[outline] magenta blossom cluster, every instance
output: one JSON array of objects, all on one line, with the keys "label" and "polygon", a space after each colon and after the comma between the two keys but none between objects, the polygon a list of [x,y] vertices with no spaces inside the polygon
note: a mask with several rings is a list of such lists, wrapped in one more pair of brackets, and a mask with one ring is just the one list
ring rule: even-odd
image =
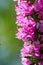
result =
[{"label": "magenta blossom cluster", "polygon": [[18,27],[17,30],[18,30],[16,34],[16,38],[17,38],[23,41],[24,42],[23,46],[20,51],[21,63],[24,65],[43,65],[43,0],[34,0],[34,2],[31,2],[31,0],[27,1],[29,0],[18,0],[18,2],[16,6],[15,5],[16,17],[16,23]]}]

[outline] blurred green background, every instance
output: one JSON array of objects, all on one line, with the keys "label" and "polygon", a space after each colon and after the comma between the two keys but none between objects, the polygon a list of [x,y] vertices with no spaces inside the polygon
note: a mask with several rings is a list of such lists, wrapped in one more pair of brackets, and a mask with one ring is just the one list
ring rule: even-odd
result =
[{"label": "blurred green background", "polygon": [[16,24],[14,23],[16,23],[15,16],[16,15],[15,12],[15,6],[13,6],[17,3],[12,1],[14,0],[0,0],[0,65],[21,65],[21,61],[19,56],[18,55],[20,52],[20,46],[19,48],[18,44],[22,45],[22,41],[19,40],[14,37],[16,37],[15,34],[17,30],[16,28],[17,28]]}]

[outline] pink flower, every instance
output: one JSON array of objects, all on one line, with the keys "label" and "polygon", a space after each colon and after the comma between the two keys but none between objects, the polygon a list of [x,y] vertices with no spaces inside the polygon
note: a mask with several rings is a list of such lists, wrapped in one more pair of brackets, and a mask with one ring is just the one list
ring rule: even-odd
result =
[{"label": "pink flower", "polygon": [[16,20],[17,20],[16,24],[19,26],[25,26],[26,24],[26,26],[30,24],[29,21],[30,20],[26,17],[19,15],[21,16],[16,16]]},{"label": "pink flower", "polygon": [[33,6],[28,5],[30,4],[30,3],[26,1],[21,1],[17,6],[16,4],[16,8],[15,11],[16,9],[16,14],[19,15],[28,15],[32,14]]},{"label": "pink flower", "polygon": [[40,47],[40,43],[37,39],[37,41],[33,41],[34,47],[34,52],[33,53],[34,57],[39,58],[40,58],[40,51],[39,53]]},{"label": "pink flower", "polygon": [[[22,28],[18,28],[18,32],[17,32],[16,36],[18,39],[22,39],[24,41],[28,39],[32,39],[34,36],[34,32],[36,24],[34,20],[31,18],[29,20],[24,18],[20,19],[22,18],[17,18],[18,20],[18,25],[24,26]],[[22,24],[20,24],[21,22]],[[22,22],[23,22],[24,23],[22,23]]]},{"label": "pink flower", "polygon": [[35,27],[36,23],[33,19],[34,18],[29,18],[25,16],[19,15],[21,16],[16,16],[16,21],[17,19],[16,24],[19,26],[29,26],[32,27],[30,26]]},{"label": "pink flower", "polygon": [[23,65],[30,65],[31,63],[29,59],[25,58],[21,58],[22,62]]},{"label": "pink flower", "polygon": [[33,32],[34,28],[35,27],[31,28],[33,27],[30,27],[26,26],[28,27],[18,28],[18,33],[16,35],[17,38],[20,39],[24,40],[24,41],[28,39],[32,39],[34,36],[34,30]]},{"label": "pink flower", "polygon": [[[20,50],[21,58],[25,58],[28,59],[29,62],[29,58],[26,57],[32,57],[33,56],[34,58],[39,59],[40,58],[41,59],[41,57],[43,57],[43,55],[42,54],[40,54],[39,50],[40,51],[40,47],[42,48],[43,47],[43,45],[40,46],[40,42],[39,41],[34,41],[32,44],[30,44],[29,41],[26,46],[26,42],[24,42],[24,44],[21,50]],[[40,55],[42,56],[40,57]],[[25,62],[25,61],[24,61]],[[23,62],[22,63],[23,63]],[[25,63],[24,63],[25,64]],[[28,65],[28,64],[27,65]],[[34,64],[35,65],[35,64]],[[37,64],[36,65],[37,65]]]},{"label": "pink flower", "polygon": [[[20,55],[21,53],[21,57],[25,57],[32,56],[33,50],[34,50],[34,46],[32,45],[26,46],[28,45],[24,45],[21,50],[20,53],[21,51]],[[31,50],[30,51],[30,49],[31,49]]]}]

